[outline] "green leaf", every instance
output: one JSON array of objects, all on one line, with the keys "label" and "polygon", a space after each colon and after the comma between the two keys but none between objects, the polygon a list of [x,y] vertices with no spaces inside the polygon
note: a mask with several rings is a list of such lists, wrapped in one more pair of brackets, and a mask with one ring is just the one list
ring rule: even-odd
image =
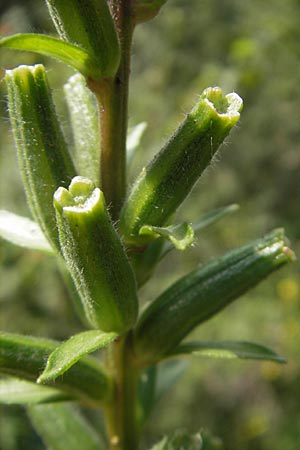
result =
[{"label": "green leaf", "polygon": [[148,225],[143,225],[139,231],[139,235],[153,237],[151,238],[162,237],[168,239],[174,247],[178,250],[184,250],[192,244],[194,240],[194,231],[190,224],[185,223],[180,224],[168,226],[169,227],[159,227]]},{"label": "green leaf", "polygon": [[200,433],[193,435],[188,434],[186,431],[177,430],[169,436],[165,437],[157,444],[150,450],[202,450],[202,439]]},{"label": "green leaf", "polygon": [[204,342],[198,341],[200,342],[192,342],[184,343],[180,345],[172,351],[170,352],[169,356],[174,356],[188,354],[212,358],[234,359],[238,358],[242,359],[265,360],[273,361],[279,363],[286,363],[286,360],[273,351],[266,347],[255,343],[243,341],[212,341]]},{"label": "green leaf", "polygon": [[135,154],[138,149],[140,145],[141,140],[145,131],[147,127],[147,123],[146,122],[142,122],[129,129],[128,135],[127,138],[127,165],[129,166],[134,158]]},{"label": "green leaf", "polygon": [[70,400],[76,400],[76,398],[63,392],[58,389],[46,386],[40,386],[35,383],[14,378],[0,379],[0,403],[10,405],[15,404],[24,405],[46,403],[51,403]]},{"label": "green leaf", "polygon": [[[51,352],[58,346],[58,342],[45,339],[19,335],[8,333],[0,333],[0,373],[29,381],[36,381],[40,374]],[[55,380],[55,388],[88,405],[93,406],[103,405],[111,397],[111,381],[104,372],[98,361],[90,357],[85,357],[85,359],[80,361],[64,374]]]},{"label": "green leaf", "polygon": [[27,248],[50,253],[54,252],[42,232],[37,223],[25,217],[20,216],[5,210],[0,210],[0,236],[4,239],[16,245]]},{"label": "green leaf", "polygon": [[100,349],[106,346],[114,340],[118,336],[114,333],[103,333],[96,330],[92,330],[77,334],[56,348],[49,356],[46,367],[43,372],[39,377],[37,381],[39,383],[44,383],[55,379],[66,372],[71,367],[84,356],[90,353]]},{"label": "green leaf", "polygon": [[36,430],[48,448],[52,450],[104,450],[105,446],[93,428],[73,405],[59,404],[52,405],[36,405],[28,408],[28,414]]},{"label": "green leaf", "polygon": [[99,117],[95,95],[87,88],[85,78],[80,74],[77,73],[69,78],[68,82],[64,86],[64,90],[70,116],[71,124],[74,140],[74,158],[78,175],[89,177],[98,187],[99,183],[100,145]]},{"label": "green leaf", "polygon": [[194,230],[195,234],[207,227],[215,223],[219,220],[228,215],[238,210],[240,205],[234,204],[228,206],[216,209],[204,215],[195,223],[192,226]]},{"label": "green leaf", "polygon": [[190,331],[216,314],[254,286],[278,268],[294,259],[294,254],[285,244],[285,238],[283,230],[279,229],[274,231],[258,241],[237,249],[197,269],[180,279],[159,296],[142,314],[136,328],[135,335],[135,352],[142,365],[151,365],[172,351]]},{"label": "green leaf", "polygon": [[64,41],[60,39],[45,35],[39,34],[20,34],[22,33],[0,39],[0,48],[5,48],[17,50],[34,52],[42,55],[52,57],[72,67],[81,73],[86,77],[90,77],[98,80],[101,78],[102,74],[97,62],[94,57],[85,50],[80,47]]},{"label": "green leaf", "polygon": [[90,0],[86,1],[80,0],[46,0],[51,17],[56,28],[61,38],[67,41],[77,44],[89,52],[93,56],[99,70],[104,77],[113,77],[116,73],[119,66],[120,58],[120,48],[117,34],[114,23],[107,0]]},{"label": "green leaf", "polygon": [[168,390],[172,388],[173,386],[183,374],[188,366],[186,362],[181,360],[173,360],[169,361],[166,361],[158,365],[152,366],[144,370],[140,378],[138,391],[139,403],[139,420],[141,427],[148,418],[154,406]]}]

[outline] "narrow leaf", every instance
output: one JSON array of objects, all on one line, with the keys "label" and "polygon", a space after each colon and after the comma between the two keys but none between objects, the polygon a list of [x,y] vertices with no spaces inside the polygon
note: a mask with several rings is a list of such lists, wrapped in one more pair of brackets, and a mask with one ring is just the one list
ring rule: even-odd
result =
[{"label": "narrow leaf", "polygon": [[54,379],[63,374],[78,361],[84,356],[90,353],[105,347],[118,336],[114,333],[103,333],[96,330],[92,330],[77,334],[56,348],[49,356],[46,367],[38,379],[38,383],[44,383]]},{"label": "narrow leaf", "polygon": [[52,253],[52,249],[42,232],[37,223],[25,217],[20,216],[5,210],[0,210],[0,236],[4,239],[16,245],[27,248],[41,251],[49,253]]},{"label": "narrow leaf", "polygon": [[64,41],[60,39],[45,35],[39,34],[17,34],[0,39],[0,48],[6,48],[24,51],[29,51],[54,58],[72,67],[81,73],[86,77],[90,77],[96,79],[100,79],[102,75],[97,62],[94,57],[85,50],[80,47]]},{"label": "narrow leaf", "polygon": [[194,230],[195,234],[207,227],[215,223],[219,220],[228,215],[238,210],[240,205],[234,204],[228,206],[216,209],[204,215],[196,222],[192,225],[192,226]]},{"label": "narrow leaf", "polygon": [[92,427],[73,405],[59,404],[53,405],[36,405],[28,408],[28,414],[36,430],[48,448],[52,450],[104,450],[104,446],[100,438]]},{"label": "narrow leaf", "polygon": [[14,404],[24,405],[46,403],[52,403],[60,401],[76,400],[76,397],[74,397],[54,388],[46,386],[40,386],[35,383],[14,378],[0,379],[0,403],[9,405]]},{"label": "narrow leaf", "polygon": [[279,363],[286,363],[286,360],[270,349],[259,344],[243,341],[209,341],[207,342],[190,342],[181,344],[170,353],[169,356],[174,356],[186,354],[214,358],[233,359],[238,358],[242,359],[265,360],[273,361]]},{"label": "narrow leaf", "polygon": [[51,17],[56,28],[61,38],[67,41],[77,44],[89,52],[94,58],[104,77],[112,77],[116,74],[120,60],[120,47],[114,23],[107,0],[90,0],[86,1],[80,0],[46,0]]},{"label": "narrow leaf", "polygon": [[141,122],[135,126],[130,129],[129,130],[127,138],[127,162],[128,166],[130,165],[140,145],[141,140],[147,127],[147,123],[145,122]]},{"label": "narrow leaf", "polygon": [[172,360],[170,361],[166,361],[158,365],[152,366],[144,370],[141,376],[139,384],[139,420],[141,427],[143,425],[150,415],[155,405],[173,386],[184,373],[188,365],[186,361],[178,360]]},{"label": "narrow leaf", "polygon": [[159,227],[148,225],[143,225],[139,231],[139,235],[153,237],[151,238],[162,237],[168,239],[175,248],[179,250],[184,250],[192,244],[194,240],[194,233],[193,229],[190,224],[184,223],[180,224],[166,227]]},{"label": "narrow leaf", "polygon": [[99,134],[100,136],[98,111],[95,97],[87,87],[85,78],[80,74],[77,73],[71,77],[64,86],[64,90],[70,115],[71,125],[74,138],[74,159],[78,175],[89,177],[98,187],[99,183],[99,171],[100,149]]},{"label": "narrow leaf", "polygon": [[[0,333],[0,373],[29,381],[36,381],[40,374],[51,352],[57,347],[58,343],[50,340],[28,336],[17,335],[8,333]],[[97,406],[101,405],[107,401],[111,394],[111,383],[101,366],[94,358],[86,357],[80,361],[62,376],[55,379],[55,388],[60,390],[90,406]]]}]

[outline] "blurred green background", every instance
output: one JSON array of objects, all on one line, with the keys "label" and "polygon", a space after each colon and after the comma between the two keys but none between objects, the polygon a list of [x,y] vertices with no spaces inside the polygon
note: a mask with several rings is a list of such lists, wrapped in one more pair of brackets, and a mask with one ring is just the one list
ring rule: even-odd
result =
[{"label": "blurred green background", "polygon": [[[137,29],[134,42],[130,110],[130,125],[145,121],[149,124],[139,153],[135,158],[131,174],[132,180],[145,163],[153,156],[191,107],[205,87],[218,85],[226,91],[237,91],[244,98],[244,111],[239,125],[230,136],[211,168],[206,173],[178,213],[181,219],[192,221],[212,209],[232,203],[239,203],[241,209],[199,236],[195,246],[184,254],[174,253],[165,260],[154,278],[142,291],[143,301],[150,300],[167,285],[197,265],[260,236],[274,227],[284,226],[297,256],[300,249],[300,39],[300,2],[296,0],[262,2],[258,0],[170,0],[157,18]],[[184,427],[193,432],[203,429],[223,438],[225,450],[297,450],[300,444],[300,300],[299,261],[276,274],[199,329],[193,334],[202,339],[244,339],[266,344],[288,359],[288,364],[282,367],[271,363],[205,360],[189,360],[188,371],[156,408],[147,427],[144,445],[149,445],[174,428]],[[82,329],[53,260],[36,252],[23,250],[1,241],[0,247],[1,275],[0,290],[1,328],[9,331],[63,339]],[[20,179],[7,115],[5,85],[0,81],[0,138],[0,207],[29,216]],[[18,32],[54,32],[43,0],[5,1],[0,2],[0,35]],[[2,408],[0,450],[41,450],[43,445],[32,429],[21,406]],[[62,100],[61,87],[73,71],[58,63],[35,55],[15,52],[1,52],[1,67],[11,68],[21,64],[45,63],[65,132],[69,135],[66,107]]]}]

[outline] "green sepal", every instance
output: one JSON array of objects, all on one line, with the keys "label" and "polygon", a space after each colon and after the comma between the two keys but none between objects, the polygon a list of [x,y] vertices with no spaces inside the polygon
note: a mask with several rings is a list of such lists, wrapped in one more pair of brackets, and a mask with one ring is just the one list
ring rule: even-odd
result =
[{"label": "green sepal", "polygon": [[76,397],[73,397],[65,392],[48,386],[39,386],[35,383],[18,379],[16,378],[11,377],[0,380],[0,404],[13,405],[28,405],[46,403],[52,403],[66,401],[76,401]]},{"label": "green sepal", "polygon": [[158,444],[151,448],[151,450],[202,450],[202,439],[200,433],[194,435],[190,435],[187,431],[181,430],[177,430],[169,436],[164,437]]},{"label": "green sepal", "polygon": [[5,210],[0,210],[0,237],[16,245],[30,249],[37,250],[47,253],[52,253],[53,251],[47,240],[44,236],[40,228],[37,223],[25,217],[20,216]]},{"label": "green sepal", "polygon": [[99,436],[91,425],[87,422],[85,418],[74,405],[59,403],[61,404],[34,405],[27,408],[28,415],[34,427],[46,445],[47,449],[56,450],[104,450],[106,447]]},{"label": "green sepal", "polygon": [[[59,344],[58,342],[46,339],[7,333],[0,333],[0,374],[16,377],[28,381],[36,381],[44,367],[49,356]],[[110,400],[112,389],[111,381],[104,372],[101,366],[97,361],[90,357],[85,357],[85,359],[80,361],[64,374],[55,380],[55,388],[69,395],[73,398],[90,406],[101,406]]]},{"label": "green sepal", "polygon": [[148,225],[143,225],[139,231],[139,235],[142,236],[153,238],[161,237],[168,240],[177,250],[186,250],[194,241],[194,231],[191,225],[187,223],[180,223],[182,224],[173,225],[165,227],[159,227]]},{"label": "green sepal", "polygon": [[96,62],[99,71],[103,77],[112,77],[116,74],[120,60],[120,50],[119,43],[112,16],[111,15],[107,0],[46,0],[47,5],[53,22],[60,37],[66,41],[77,44],[88,52]]},{"label": "green sepal", "polygon": [[59,249],[58,236],[56,225],[55,212],[53,208],[53,194],[60,185],[67,186],[72,178],[76,173],[65,143],[54,108],[45,70],[41,64],[34,66],[22,66],[6,72],[6,81],[8,89],[8,103],[11,123],[18,153],[19,163],[29,206],[35,220],[48,240],[54,248]]},{"label": "green sepal", "polygon": [[70,66],[81,73],[86,77],[98,80],[103,76],[103,74],[99,67],[97,62],[94,57],[82,48],[68,42],[63,41],[57,38],[40,34],[32,34],[17,34],[0,39],[0,48],[5,48],[22,51],[27,51],[54,58],[61,62]]},{"label": "green sepal", "polygon": [[162,358],[174,349],[191,330],[214,315],[251,288],[271,273],[294,258],[293,252],[285,246],[285,240],[283,230],[279,229],[274,231],[263,238],[253,243],[235,250],[195,270],[182,278],[160,295],[143,313],[137,325],[135,340],[136,353],[142,364],[150,364]]},{"label": "green sepal", "polygon": [[90,353],[100,349],[106,346],[114,340],[118,336],[114,333],[103,333],[96,330],[92,330],[76,334],[60,345],[49,355],[45,369],[39,377],[37,382],[42,384],[54,380],[63,374],[68,370],[84,356]]},{"label": "green sepal", "polygon": [[267,347],[252,342],[242,341],[199,341],[195,342],[189,342],[181,344],[172,351],[168,356],[174,356],[187,355],[189,354],[202,357],[229,359],[241,359],[262,360],[271,361],[283,364],[287,362],[285,358],[282,357]]},{"label": "green sepal", "polygon": [[75,177],[71,183],[68,190],[59,187],[54,196],[54,203],[56,211],[62,253],[72,276],[82,301],[86,316],[92,326],[106,332],[114,332],[121,334],[134,326],[137,317],[138,307],[135,278],[119,236],[114,228],[106,208],[104,196],[101,190],[95,187],[91,180],[81,177]]},{"label": "green sepal", "polygon": [[142,225],[163,226],[185,199],[195,183],[209,164],[221,144],[239,119],[242,102],[241,98],[235,92],[224,96],[220,88],[207,88],[200,97],[199,101],[174,134],[146,168],[144,168],[134,184],[121,212],[120,221],[120,229],[124,236],[126,243],[139,247],[143,245],[143,238],[138,234]]},{"label": "green sepal", "polygon": [[96,99],[86,85],[86,80],[82,75],[77,73],[69,78],[68,82],[64,86],[64,91],[67,102],[72,130],[74,139],[74,151],[72,152],[74,161],[78,175],[89,177],[97,185],[99,185],[99,178],[100,172],[99,168],[100,160],[100,137],[99,117]]},{"label": "green sepal", "polygon": [[136,24],[148,21],[155,17],[159,12],[161,8],[167,1],[168,0],[134,0],[133,3],[133,13],[134,17],[133,17]]}]

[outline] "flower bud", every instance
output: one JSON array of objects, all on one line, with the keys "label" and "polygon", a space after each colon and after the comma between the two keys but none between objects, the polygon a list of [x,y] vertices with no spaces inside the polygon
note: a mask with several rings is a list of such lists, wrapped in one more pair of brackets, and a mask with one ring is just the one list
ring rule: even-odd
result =
[{"label": "flower bud", "polygon": [[144,168],[134,184],[121,213],[120,228],[128,244],[139,246],[145,245],[145,237],[138,235],[142,225],[163,226],[187,196],[195,183],[209,164],[217,150],[238,120],[240,116],[239,112],[242,106],[242,100],[237,94],[233,93],[224,96],[220,88],[207,88],[201,96],[198,103],[166,144],[146,168]]},{"label": "flower bud", "polygon": [[8,102],[10,118],[18,154],[19,163],[29,206],[34,218],[47,238],[54,247],[59,248],[55,214],[53,207],[53,195],[58,186],[67,186],[76,173],[65,143],[64,138],[57,119],[45,70],[41,64],[33,66],[20,66],[15,69],[6,71],[6,81],[8,89]]},{"label": "flower bud", "polygon": [[137,298],[135,278],[119,237],[112,224],[105,205],[104,195],[89,179],[81,177],[75,177],[71,183],[68,190],[60,187],[54,194],[54,204],[57,214],[57,222],[62,253],[72,276],[81,299],[86,316],[91,325],[104,331],[122,333],[133,327],[137,316]]},{"label": "flower bud", "polygon": [[135,338],[136,353],[142,364],[150,364],[162,358],[175,348],[186,335],[198,325],[207,320],[251,288],[275,270],[293,259],[294,255],[292,251],[285,246],[283,230],[276,230],[264,238],[251,244],[230,252],[224,256],[198,269],[183,277],[164,292],[145,310],[138,323]]}]

